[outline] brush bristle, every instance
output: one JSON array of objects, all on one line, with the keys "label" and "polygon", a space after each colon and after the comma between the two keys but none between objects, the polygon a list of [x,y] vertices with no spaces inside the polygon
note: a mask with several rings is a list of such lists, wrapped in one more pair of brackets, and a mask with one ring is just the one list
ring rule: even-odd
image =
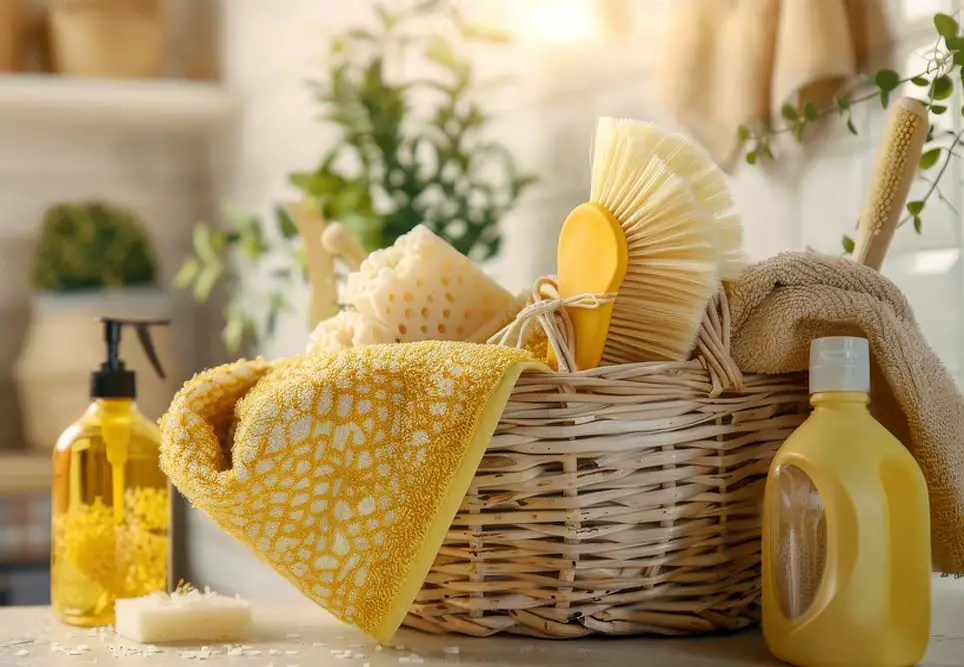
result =
[{"label": "brush bristle", "polygon": [[605,135],[610,136],[617,131],[632,135],[642,148],[649,151],[666,164],[670,171],[680,179],[705,214],[717,220],[720,229],[711,243],[718,251],[719,274],[723,280],[734,280],[747,264],[743,248],[742,226],[738,216],[733,209],[734,204],[725,175],[703,148],[680,134],[669,133],[655,124],[626,119],[602,118],[598,127],[606,126]]},{"label": "brush bristle", "polygon": [[[721,219],[709,212],[687,181],[653,150],[654,133],[642,131],[639,123],[603,118],[598,125],[593,157],[591,201],[605,207],[618,219],[627,239],[629,252],[627,276],[620,287],[614,305],[603,360],[606,364],[661,360],[686,360],[692,351],[707,304],[719,288],[723,266],[730,263],[729,254],[739,250],[739,225],[729,218]],[[685,149],[681,148],[672,154],[683,163],[690,159]]]},{"label": "brush bristle", "polygon": [[[912,159],[910,147],[921,125],[927,123],[926,116],[922,119],[919,115],[905,108],[896,107],[890,116],[882,150],[883,156],[879,163],[885,167],[875,181],[871,199],[874,205],[870,227],[870,234],[878,233],[889,218],[903,181],[908,159]],[[896,205],[901,206],[903,202],[899,201]]]}]

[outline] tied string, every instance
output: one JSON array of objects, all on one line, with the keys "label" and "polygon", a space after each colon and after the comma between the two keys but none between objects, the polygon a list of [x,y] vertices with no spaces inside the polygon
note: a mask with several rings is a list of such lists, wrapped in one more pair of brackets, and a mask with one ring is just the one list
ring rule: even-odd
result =
[{"label": "tied string", "polygon": [[586,293],[563,298],[559,296],[557,281],[552,277],[543,277],[537,280],[532,290],[531,303],[521,310],[513,321],[488,339],[488,343],[519,348],[524,347],[530,329],[537,324],[541,326],[547,337],[547,341],[553,352],[558,364],[558,370],[562,372],[572,372],[576,370],[575,355],[575,333],[569,309],[574,308],[594,309],[613,302],[617,296],[613,293],[597,294]]}]

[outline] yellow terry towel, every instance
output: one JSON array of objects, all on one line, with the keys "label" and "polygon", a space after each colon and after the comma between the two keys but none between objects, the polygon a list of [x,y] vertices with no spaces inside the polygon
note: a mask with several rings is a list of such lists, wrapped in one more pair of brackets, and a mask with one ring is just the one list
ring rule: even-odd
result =
[{"label": "yellow terry towel", "polygon": [[699,140],[723,168],[731,167],[738,150],[737,128],[744,123],[776,121],[785,102],[796,106],[811,100],[823,108],[832,102],[832,97],[860,71],[872,71],[888,62],[890,41],[882,0],[674,0],[657,83],[665,108]]},{"label": "yellow terry towel", "polygon": [[363,346],[334,353],[309,354],[278,362],[242,361],[205,371],[185,384],[162,419],[162,468],[188,499],[326,610],[383,642],[393,636],[417,594],[471,482],[519,374],[534,363],[528,353],[504,347],[433,341],[404,344]]},{"label": "yellow terry towel", "polygon": [[818,337],[855,334],[869,339],[873,363],[871,408],[875,417],[903,442],[919,463],[927,481],[930,495],[934,567],[945,573],[964,574],[964,399],[936,354],[929,347],[915,321],[910,307],[898,288],[874,270],[845,258],[832,258],[814,253],[786,253],[748,268],[730,290],[733,358],[744,372],[777,373],[807,370],[810,340]]}]

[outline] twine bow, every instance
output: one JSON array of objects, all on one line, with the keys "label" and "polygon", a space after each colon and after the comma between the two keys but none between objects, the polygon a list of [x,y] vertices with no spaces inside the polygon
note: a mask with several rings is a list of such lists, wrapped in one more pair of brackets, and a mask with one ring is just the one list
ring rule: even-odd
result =
[{"label": "twine bow", "polygon": [[576,370],[575,353],[575,335],[573,323],[568,309],[573,308],[595,309],[614,301],[616,297],[614,293],[596,294],[586,293],[563,298],[559,296],[557,283],[554,277],[542,277],[537,280],[532,289],[532,302],[522,309],[513,321],[489,338],[487,343],[520,348],[525,345],[526,338],[532,326],[539,323],[544,331],[558,364],[558,370],[562,372],[572,372]]}]

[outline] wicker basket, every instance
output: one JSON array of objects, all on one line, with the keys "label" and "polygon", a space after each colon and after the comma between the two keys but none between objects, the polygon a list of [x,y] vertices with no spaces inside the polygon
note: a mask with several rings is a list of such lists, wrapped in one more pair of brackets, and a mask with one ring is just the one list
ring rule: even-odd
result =
[{"label": "wicker basket", "polygon": [[503,632],[550,638],[571,638],[589,635],[690,634],[742,628],[759,621],[760,511],[762,487],[773,453],[809,411],[805,374],[782,376],[742,375],[729,356],[729,311],[722,293],[705,315],[695,359],[684,363],[644,363],[603,367],[578,373],[528,373],[519,380],[470,490],[405,623],[428,632],[454,632],[481,637]]},{"label": "wicker basket", "polygon": [[165,7],[161,0],[58,0],[51,11],[50,23],[52,58],[56,72],[72,76],[135,78],[159,77],[163,73],[166,62],[168,36]]}]

